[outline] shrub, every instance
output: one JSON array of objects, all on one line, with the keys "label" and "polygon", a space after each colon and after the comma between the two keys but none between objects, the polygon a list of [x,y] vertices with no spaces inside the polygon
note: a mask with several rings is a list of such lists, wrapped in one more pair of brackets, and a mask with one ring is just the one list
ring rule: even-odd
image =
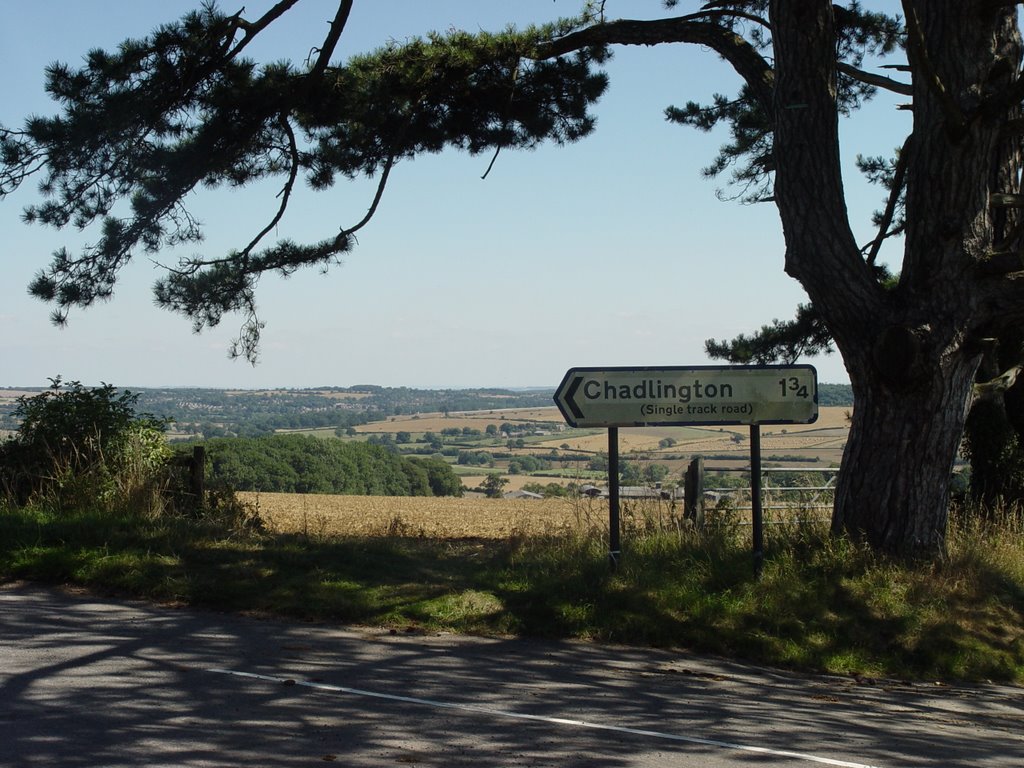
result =
[{"label": "shrub", "polygon": [[20,423],[17,435],[0,447],[0,483],[8,495],[20,505],[33,497],[46,498],[58,509],[79,508],[85,505],[109,506],[116,497],[132,496],[151,483],[155,473],[165,465],[169,452],[162,436],[167,422],[148,414],[136,414],[134,408],[139,395],[126,391],[118,392],[111,384],[89,389],[74,381],[66,384],[58,377],[51,380],[51,388],[36,396],[19,398],[14,414]]}]

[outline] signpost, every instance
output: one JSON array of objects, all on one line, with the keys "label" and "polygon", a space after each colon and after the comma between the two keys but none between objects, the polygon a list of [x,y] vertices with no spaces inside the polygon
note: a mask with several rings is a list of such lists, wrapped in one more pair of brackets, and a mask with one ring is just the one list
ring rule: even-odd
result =
[{"label": "signpost", "polygon": [[750,425],[753,522],[755,573],[760,574],[763,558],[761,484],[760,424],[812,424],[818,417],[817,379],[815,369],[808,365],[772,365],[764,366],[617,367],[598,368],[582,367],[569,369],[555,393],[554,400],[566,421],[573,427],[600,427],[609,430],[610,559],[614,567],[619,557],[618,427]]},{"label": "signpost", "polygon": [[598,427],[813,423],[818,415],[816,372],[811,365],[787,366],[710,366],[651,368],[573,368],[568,371],[555,393],[555,401],[567,422],[575,427]]}]

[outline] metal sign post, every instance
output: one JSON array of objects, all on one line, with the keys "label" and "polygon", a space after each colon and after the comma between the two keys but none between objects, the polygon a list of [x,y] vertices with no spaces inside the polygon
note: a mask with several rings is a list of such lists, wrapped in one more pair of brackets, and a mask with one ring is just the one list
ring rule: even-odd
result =
[{"label": "metal sign post", "polygon": [[609,559],[610,565],[613,570],[617,567],[621,553],[620,530],[620,501],[618,467],[619,463],[618,438],[618,427],[608,427],[609,483]]},{"label": "metal sign post", "polygon": [[762,573],[764,558],[763,531],[762,487],[760,429],[760,425],[750,425],[751,484],[752,508],[752,540],[755,577],[759,579]]}]

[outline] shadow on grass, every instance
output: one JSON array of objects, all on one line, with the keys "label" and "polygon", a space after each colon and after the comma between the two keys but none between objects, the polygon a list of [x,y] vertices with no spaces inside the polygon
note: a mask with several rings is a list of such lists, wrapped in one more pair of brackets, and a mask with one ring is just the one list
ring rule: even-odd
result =
[{"label": "shadow on grass", "polygon": [[[87,515],[58,519],[21,512],[0,514],[0,576],[82,584],[111,592],[229,611],[286,616],[304,620],[493,635],[574,638],[691,649],[787,667],[871,676],[1024,681],[1024,592],[1011,576],[976,561],[969,577],[932,579],[927,572],[876,561],[857,550],[832,551],[819,541],[772,549],[762,579],[753,576],[749,551],[741,546],[662,535],[631,541],[617,570],[609,567],[606,548],[599,536],[524,537],[501,541],[406,538],[312,538],[293,535],[239,535],[195,521],[144,521]],[[1003,585],[992,594],[985,585]]]}]

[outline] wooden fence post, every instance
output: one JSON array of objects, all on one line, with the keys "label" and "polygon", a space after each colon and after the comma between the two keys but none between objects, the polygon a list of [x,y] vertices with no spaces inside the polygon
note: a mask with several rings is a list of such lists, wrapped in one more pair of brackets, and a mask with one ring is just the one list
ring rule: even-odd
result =
[{"label": "wooden fence post", "polygon": [[190,482],[191,492],[195,499],[196,507],[201,510],[205,507],[205,446],[195,446],[190,464]]}]

